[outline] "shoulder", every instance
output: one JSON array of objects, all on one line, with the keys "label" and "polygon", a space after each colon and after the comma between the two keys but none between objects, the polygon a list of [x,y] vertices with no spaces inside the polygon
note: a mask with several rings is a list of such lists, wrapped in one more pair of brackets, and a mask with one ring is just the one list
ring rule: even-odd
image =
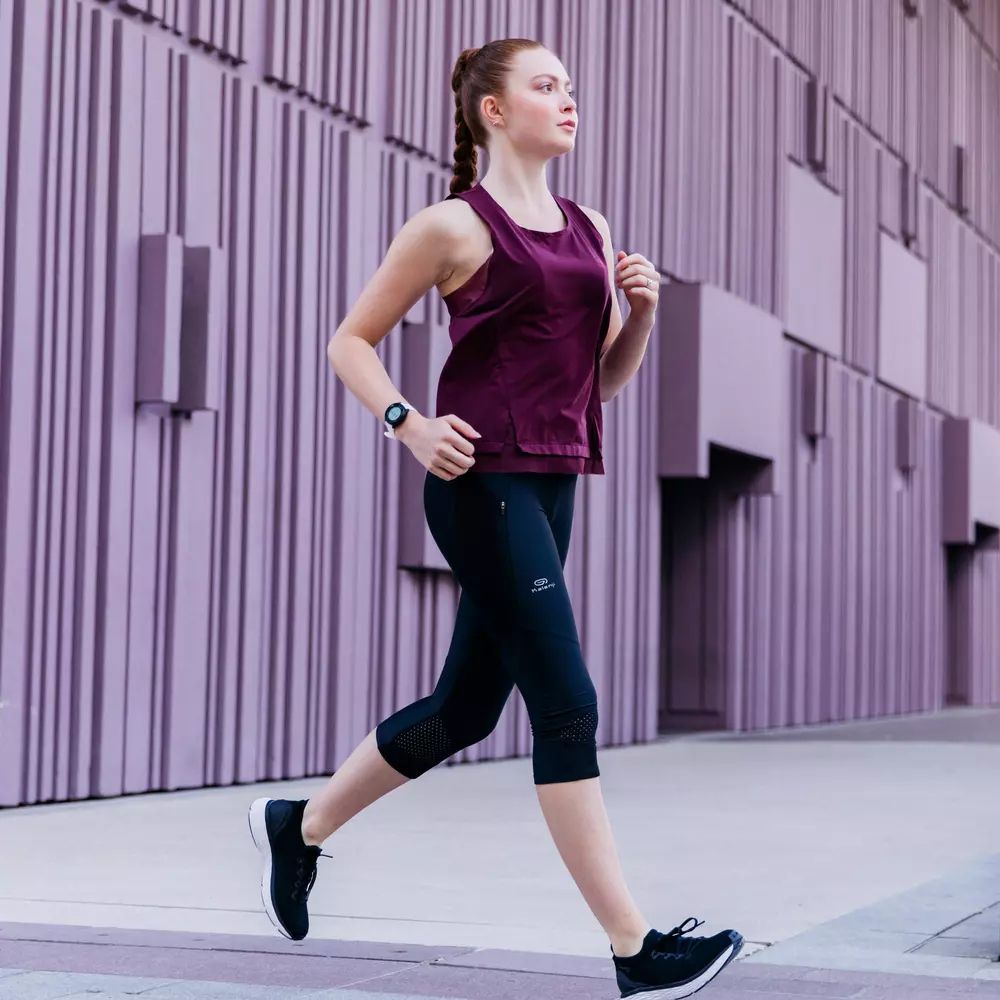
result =
[{"label": "shoulder", "polygon": [[434,255],[438,261],[444,276],[448,275],[458,261],[468,254],[481,234],[482,224],[471,207],[461,197],[437,202],[421,208],[408,217],[395,238],[401,245],[414,247],[421,253]]},{"label": "shoulder", "polygon": [[593,228],[595,234],[599,239],[597,243],[598,249],[602,250],[606,258],[611,259],[611,248],[613,244],[609,224],[603,214],[593,208],[583,205],[577,205],[582,215],[588,219]]},{"label": "shoulder", "polygon": [[455,239],[461,239],[470,231],[474,210],[459,197],[430,204],[418,210],[406,220],[405,227],[416,233],[448,242]]},{"label": "shoulder", "polygon": [[596,209],[580,204],[578,206],[583,214],[588,217],[597,229],[604,240],[610,244],[610,227],[605,217]]},{"label": "shoulder", "polygon": [[414,224],[422,228],[427,234],[460,255],[471,247],[476,247],[482,242],[484,232],[488,231],[484,221],[470,203],[460,197],[442,199],[423,208],[411,217],[407,224]]}]

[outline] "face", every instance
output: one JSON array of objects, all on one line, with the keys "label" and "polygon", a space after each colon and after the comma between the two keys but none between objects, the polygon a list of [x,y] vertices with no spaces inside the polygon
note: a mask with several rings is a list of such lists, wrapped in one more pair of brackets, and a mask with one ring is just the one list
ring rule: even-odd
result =
[{"label": "face", "polygon": [[543,47],[517,52],[508,77],[507,91],[498,102],[490,96],[483,100],[484,120],[501,117],[502,127],[487,129],[488,133],[501,130],[510,141],[519,147],[544,155],[557,155],[572,148],[575,142],[576,128],[559,125],[566,120],[578,123],[575,89],[564,66],[552,52]]}]

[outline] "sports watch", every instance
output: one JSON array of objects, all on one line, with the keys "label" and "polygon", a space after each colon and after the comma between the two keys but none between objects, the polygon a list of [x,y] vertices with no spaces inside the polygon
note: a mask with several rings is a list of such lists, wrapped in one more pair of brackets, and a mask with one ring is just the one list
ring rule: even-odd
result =
[{"label": "sports watch", "polygon": [[396,437],[395,431],[406,418],[407,414],[412,407],[402,399],[389,405],[386,409],[384,417],[384,422],[386,429],[383,436],[392,438]]}]

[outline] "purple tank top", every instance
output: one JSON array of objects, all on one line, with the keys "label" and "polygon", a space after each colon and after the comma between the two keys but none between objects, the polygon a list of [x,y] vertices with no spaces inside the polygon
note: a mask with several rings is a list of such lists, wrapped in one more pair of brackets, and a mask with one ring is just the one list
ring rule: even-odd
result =
[{"label": "purple tank top", "polygon": [[554,195],[568,222],[562,230],[548,232],[519,227],[485,189],[480,184],[447,197],[464,199],[490,228],[494,252],[464,284],[443,297],[451,317],[449,329],[452,349],[442,368],[436,395],[436,416],[452,412],[471,423],[483,436],[475,440],[475,470],[604,473],[602,450],[603,424],[598,375],[599,354],[609,326],[612,302],[601,234],[587,214],[568,198]]}]

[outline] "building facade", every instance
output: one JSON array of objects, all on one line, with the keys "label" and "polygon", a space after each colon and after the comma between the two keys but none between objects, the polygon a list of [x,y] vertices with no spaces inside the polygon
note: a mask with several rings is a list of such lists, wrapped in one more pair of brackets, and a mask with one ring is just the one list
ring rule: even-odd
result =
[{"label": "building facade", "polygon": [[[559,54],[574,80],[582,119],[575,151],[550,164],[550,188],[607,215],[617,248],[644,253],[664,275],[656,324],[639,373],[604,410],[606,476],[581,477],[567,574],[585,655],[600,696],[599,746],[639,743],[682,728],[758,729],[1000,702],[1000,5],[993,0],[570,0],[520,3],[462,0],[0,0],[0,806],[331,773],[380,718],[432,689],[448,648],[459,590],[424,525],[419,464],[332,374],[324,347],[405,219],[447,193],[454,136],[451,70],[460,50],[498,36],[534,36]],[[448,344],[446,308],[432,290],[377,348],[402,395],[428,414]],[[531,754],[528,718],[515,692],[494,734],[448,763]]]}]

